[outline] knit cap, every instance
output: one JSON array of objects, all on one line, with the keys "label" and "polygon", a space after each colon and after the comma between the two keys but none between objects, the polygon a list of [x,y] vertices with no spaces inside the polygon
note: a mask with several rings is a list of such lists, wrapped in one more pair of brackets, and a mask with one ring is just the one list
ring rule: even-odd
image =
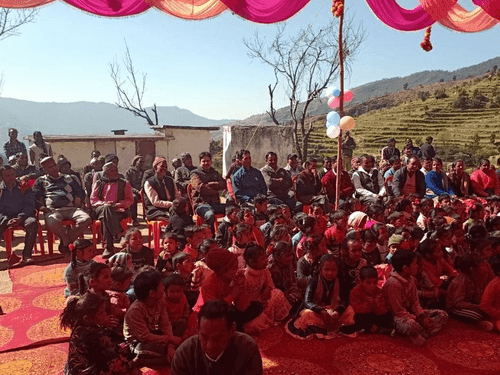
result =
[{"label": "knit cap", "polygon": [[213,270],[216,273],[221,274],[230,269],[232,266],[237,265],[238,261],[238,255],[231,252],[225,249],[219,249],[221,250],[214,249],[216,250],[212,250],[206,255],[205,262],[209,268]]},{"label": "knit cap", "polygon": [[388,242],[388,246],[395,245],[399,245],[403,240],[403,236],[398,234],[393,234],[390,238]]}]

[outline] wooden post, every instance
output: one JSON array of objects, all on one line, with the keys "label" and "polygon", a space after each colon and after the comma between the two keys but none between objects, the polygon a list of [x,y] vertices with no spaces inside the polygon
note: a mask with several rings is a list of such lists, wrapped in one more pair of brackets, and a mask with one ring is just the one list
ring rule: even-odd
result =
[{"label": "wooden post", "polygon": [[[343,47],[343,38],[342,34],[344,14],[345,10],[345,4],[344,7],[344,12],[340,15],[339,20],[339,35],[338,39],[339,45],[338,50],[339,62],[340,90],[339,113],[341,119],[343,117],[344,91],[344,70]],[[335,206],[335,210],[339,210],[340,198],[340,185],[342,169],[341,167],[342,159],[342,128],[340,131],[338,138],[338,153],[337,166],[336,187]]]}]

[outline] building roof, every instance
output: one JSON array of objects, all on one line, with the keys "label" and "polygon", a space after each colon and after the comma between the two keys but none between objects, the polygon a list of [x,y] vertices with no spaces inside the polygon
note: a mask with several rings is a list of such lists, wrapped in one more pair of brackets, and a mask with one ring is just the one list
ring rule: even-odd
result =
[{"label": "building roof", "polygon": [[202,130],[213,131],[218,130],[221,128],[219,127],[199,126],[190,126],[170,125],[152,125],[154,126],[150,126],[150,128],[155,130],[166,129],[177,129],[198,130]]},{"label": "building roof", "polygon": [[[59,142],[64,141],[68,142],[95,141],[104,140],[115,141],[113,140],[122,141],[151,140],[155,140],[159,141],[165,139],[165,135],[158,133],[149,133],[145,134],[129,134],[125,135],[105,134],[83,135],[44,135],[44,140],[49,141],[47,142],[54,141]],[[33,141],[33,136],[25,136],[24,139],[31,141]]]}]

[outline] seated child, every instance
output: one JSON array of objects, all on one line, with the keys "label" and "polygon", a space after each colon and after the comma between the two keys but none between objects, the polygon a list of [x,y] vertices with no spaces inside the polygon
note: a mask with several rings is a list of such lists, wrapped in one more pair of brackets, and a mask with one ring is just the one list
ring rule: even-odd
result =
[{"label": "seated child", "polygon": [[191,214],[189,216],[189,204],[186,198],[183,198],[173,200],[170,210],[169,222],[166,228],[166,231],[176,234],[179,239],[184,240],[185,238],[185,228],[194,225]]},{"label": "seated child", "polygon": [[369,229],[373,230],[376,235],[377,239],[377,244],[376,246],[380,254],[382,260],[385,260],[386,257],[389,252],[389,244],[388,246],[389,235],[386,224],[377,223],[371,228]]},{"label": "seated child", "polygon": [[316,230],[317,226],[317,222],[315,218],[311,216],[307,216],[298,222],[300,229],[301,237],[296,244],[294,243],[295,235],[292,239],[292,244],[294,244],[296,251],[296,258],[299,259],[305,255],[304,243],[307,237],[313,235],[321,236],[323,233],[317,233]]},{"label": "seated child", "polygon": [[239,223],[244,223],[250,226],[252,230],[253,242],[264,245],[264,237],[262,232],[260,228],[256,224],[255,217],[252,211],[249,207],[245,207],[240,210],[237,215]]},{"label": "seated child", "polygon": [[94,247],[92,241],[84,239],[77,239],[72,246],[72,252],[71,254],[72,258],[70,263],[66,268],[64,272],[64,277],[66,285],[63,296],[68,297],[71,295],[75,295],[79,293],[78,282],[80,274],[83,274],[90,264],[95,263],[93,259],[94,255]]},{"label": "seated child", "polygon": [[183,278],[178,274],[172,274],[163,281],[165,289],[166,301],[166,307],[174,336],[182,337],[184,341],[190,334],[195,332],[189,332],[188,327],[189,317],[191,309],[188,305],[187,299],[184,290],[185,283]]},{"label": "seated child", "polygon": [[226,215],[218,226],[216,235],[215,239],[222,247],[227,249],[232,245],[233,241],[233,236],[232,232],[235,224],[239,222],[238,221],[237,214],[240,209],[240,207],[236,205],[226,205],[225,212]]},{"label": "seated child", "polygon": [[377,237],[375,233],[370,229],[368,229],[363,232],[362,237],[362,257],[367,261],[367,265],[374,266],[382,263],[381,255],[377,247]]},{"label": "seated child", "polygon": [[164,232],[163,237],[162,243],[163,251],[161,251],[158,257],[156,265],[156,269],[165,277],[171,274],[175,271],[172,264],[172,260],[173,256],[179,252],[179,244],[178,237],[174,233]]},{"label": "seated child", "polygon": [[362,256],[362,245],[361,241],[355,238],[347,238],[342,245],[342,256],[340,264],[340,268],[339,277],[342,283],[342,285],[349,293],[357,284],[359,280],[359,272],[361,268],[367,265],[366,260]]},{"label": "seated child", "polygon": [[122,322],[127,310],[130,306],[130,302],[129,298],[126,293],[129,288],[131,284],[132,279],[134,275],[132,271],[125,267],[117,265],[111,269],[111,276],[112,280],[110,290],[107,291],[107,293],[110,297],[111,306],[115,316]]},{"label": "seated child", "polygon": [[65,368],[64,373],[68,375],[93,374],[104,374],[115,375],[126,374],[137,375],[142,373],[139,369],[133,370],[133,363],[127,360],[128,350],[123,350],[118,344],[119,339],[114,332],[106,328],[107,315],[105,310],[106,300],[95,293],[86,293],[82,297],[72,296],[68,298],[66,305],[60,316],[60,322],[61,328],[71,329],[71,334],[69,344],[68,358]]},{"label": "seated child", "polygon": [[300,289],[304,289],[307,284],[311,278],[317,271],[317,262],[321,256],[328,252],[325,245],[322,237],[315,235],[311,235],[306,237],[303,243],[303,248],[305,255],[298,260],[297,265],[297,277]]},{"label": "seated child", "polygon": [[130,307],[125,316],[124,325],[124,336],[131,350],[136,356],[137,361],[147,364],[163,364],[171,361],[175,352],[175,348],[181,343],[181,338],[173,335],[172,328],[165,305],[164,286],[161,280],[161,276],[159,272],[151,268],[139,272],[134,281],[134,287],[137,299]]},{"label": "seated child", "polygon": [[327,254],[322,256],[319,262],[319,273],[313,276],[308,283],[304,299],[304,309],[293,319],[286,325],[287,332],[294,337],[302,339],[307,338],[313,334],[320,338],[330,337],[337,332],[340,325],[342,315],[347,308],[346,295],[346,291],[342,287],[337,277],[339,265],[338,259],[332,254]]},{"label": "seated child", "polygon": [[[174,274],[179,274],[183,278],[185,285],[184,291],[187,297],[188,303],[191,308],[195,305],[198,298],[199,292],[199,283],[200,275],[197,274],[202,271],[197,269],[195,275],[194,270],[195,270],[193,258],[188,253],[182,252],[177,254],[172,258],[172,262],[174,270]],[[192,282],[194,278],[196,282]]]},{"label": "seated child", "polygon": [[270,260],[272,260],[272,256],[274,252],[274,248],[277,242],[288,242],[291,246],[291,238],[288,230],[285,225],[275,225],[270,229],[269,237],[266,248],[266,254],[270,256]]},{"label": "seated child", "polygon": [[449,315],[454,318],[465,322],[477,325],[481,329],[488,331],[493,330],[493,324],[488,321],[488,317],[481,309],[479,305],[481,297],[474,278],[473,269],[479,265],[479,261],[478,257],[471,253],[466,254],[455,258],[455,267],[459,272],[458,276],[452,280],[447,290],[446,299],[446,304]]},{"label": "seated child", "polygon": [[255,224],[259,227],[265,223],[269,220],[268,212],[268,199],[265,195],[261,194],[257,194],[254,198],[253,203],[254,201],[254,208]]},{"label": "seated child", "polygon": [[495,275],[495,277],[487,286],[481,298],[480,307],[482,311],[489,315],[497,331],[500,331],[500,254],[495,254],[492,258],[490,262],[492,268]]},{"label": "seated child", "polygon": [[495,275],[493,271],[489,261],[493,254],[493,250],[491,244],[491,240],[487,239],[477,239],[471,240],[470,247],[471,251],[479,257],[479,265],[473,270],[475,281],[481,295],[484,291],[487,285],[494,279]]},{"label": "seated child", "polygon": [[426,342],[423,334],[431,335],[439,331],[446,323],[448,319],[447,313],[442,310],[424,310],[420,304],[414,278],[417,274],[418,270],[417,257],[415,253],[409,250],[404,250],[400,249],[393,254],[392,261],[392,266],[395,272],[388,278],[382,289],[385,297],[389,305],[389,311],[393,314],[396,331],[408,336],[413,343],[418,345],[422,345]]},{"label": "seated child", "polygon": [[246,291],[251,301],[258,301],[263,305],[264,309],[261,315],[256,318],[245,325],[245,332],[250,333],[258,333],[280,322],[286,318],[290,312],[291,306],[280,289],[275,288],[271,275],[267,266],[267,257],[264,248],[261,246],[253,243],[246,246],[244,253],[244,259],[247,266],[245,272],[245,277]]},{"label": "seated child", "polygon": [[315,218],[317,223],[319,233],[325,233],[328,227],[328,221],[327,217],[324,213],[322,204],[316,202],[311,205],[311,216]]},{"label": "seated child", "polygon": [[424,258],[422,262],[422,268],[427,274],[432,283],[437,287],[446,290],[452,278],[456,276],[457,272],[443,258],[443,249],[437,240],[427,239],[420,243],[418,252],[419,251]]},{"label": "seated child", "polygon": [[374,333],[380,331],[380,329],[392,329],[393,325],[393,319],[392,314],[388,311],[388,306],[381,289],[377,286],[378,280],[378,273],[375,267],[371,266],[363,266],[359,272],[359,284],[350,292],[350,304],[354,311],[354,325],[342,327],[341,330],[344,333],[350,333],[362,330]]},{"label": "seated child", "polygon": [[124,238],[124,242],[125,248],[120,252],[131,254],[135,273],[139,272],[139,270],[145,266],[154,266],[154,253],[150,248],[143,245],[142,235],[139,229],[135,228],[130,228],[127,232]]},{"label": "seated child", "polygon": [[291,244],[287,242],[279,241],[274,245],[273,258],[271,265],[269,268],[273,282],[276,288],[281,290],[292,307],[292,311],[296,312],[303,300],[303,294],[298,285],[298,281],[295,274],[294,263],[294,256]]},{"label": "seated child", "polygon": [[194,261],[198,260],[198,251],[200,243],[205,239],[205,229],[198,226],[192,226],[185,228],[186,245],[182,251],[190,255]]},{"label": "seated child", "polygon": [[347,212],[343,210],[339,210],[329,215],[330,217],[331,227],[326,230],[324,234],[325,240],[326,245],[330,252],[338,256],[340,255],[340,249],[343,242],[345,238],[347,231],[347,221],[349,216]]},{"label": "seated child", "polygon": [[251,226],[245,223],[241,223],[236,224],[233,234],[234,241],[232,246],[228,250],[234,254],[238,255],[238,269],[245,269],[245,263],[243,255],[245,248],[249,243],[254,242],[254,238],[252,228]]},{"label": "seated child", "polygon": [[437,309],[445,309],[446,302],[445,299],[445,295],[446,291],[437,287],[430,279],[425,271],[422,267],[424,257],[417,252],[416,251],[418,268],[418,272],[415,278],[419,300],[422,307],[428,309],[436,308]]}]

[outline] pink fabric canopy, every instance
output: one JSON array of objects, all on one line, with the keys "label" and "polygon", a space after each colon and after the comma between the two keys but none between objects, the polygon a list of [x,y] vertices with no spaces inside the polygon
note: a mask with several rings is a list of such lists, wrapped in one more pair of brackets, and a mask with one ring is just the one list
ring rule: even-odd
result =
[{"label": "pink fabric canopy", "polygon": [[97,15],[109,17],[118,17],[135,15],[145,11],[152,7],[151,5],[143,0],[63,0],[67,3],[77,8]]},{"label": "pink fabric canopy", "polygon": [[283,21],[291,17],[301,10],[310,0],[220,0],[225,4],[235,13],[248,20],[255,22],[268,24]]},{"label": "pink fabric canopy", "polygon": [[218,15],[226,10],[227,6],[219,0],[151,0],[151,4],[158,9],[173,16],[180,18],[192,20],[197,20],[209,18]]},{"label": "pink fabric canopy", "polygon": [[423,8],[422,4],[411,10],[404,9],[394,0],[366,0],[374,14],[383,22],[389,26],[398,30],[405,31],[414,31],[422,29],[432,25],[435,21]]}]

